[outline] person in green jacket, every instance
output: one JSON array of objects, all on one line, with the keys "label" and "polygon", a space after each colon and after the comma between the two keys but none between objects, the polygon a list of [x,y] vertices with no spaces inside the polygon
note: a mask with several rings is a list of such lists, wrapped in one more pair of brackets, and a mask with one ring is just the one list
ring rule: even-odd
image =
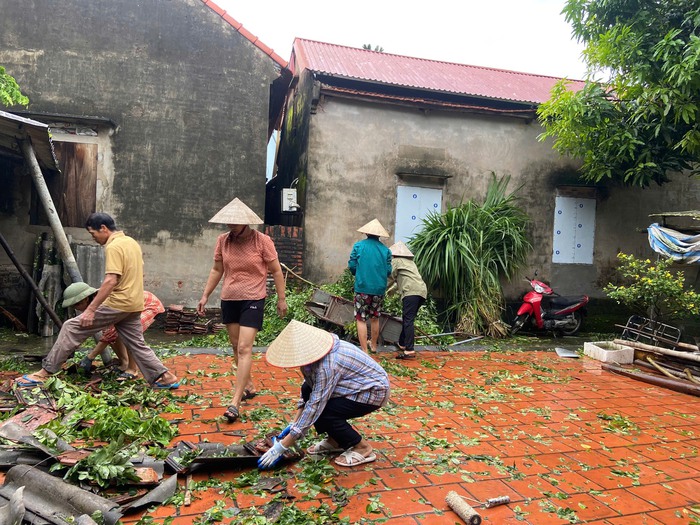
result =
[{"label": "person in green jacket", "polygon": [[368,352],[368,337],[366,319],[370,318],[371,340],[370,351],[376,351],[379,333],[379,317],[387,287],[387,280],[391,272],[391,252],[378,238],[383,237],[390,237],[388,233],[376,218],[357,230],[368,237],[364,240],[356,242],[353,246],[348,265],[350,271],[355,277],[354,294],[354,311],[359,342],[363,351]]},{"label": "person in green jacket", "polygon": [[390,281],[394,281],[402,300],[402,330],[397,344],[399,351],[397,358],[401,359],[414,358],[416,354],[414,349],[415,333],[414,323],[419,309],[427,299],[427,288],[413,259],[414,255],[403,242],[399,241],[389,248],[393,256]]}]

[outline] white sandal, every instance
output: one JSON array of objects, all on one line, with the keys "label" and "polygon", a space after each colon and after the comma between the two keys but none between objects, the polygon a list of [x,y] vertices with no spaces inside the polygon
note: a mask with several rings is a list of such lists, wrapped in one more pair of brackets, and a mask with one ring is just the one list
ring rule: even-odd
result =
[{"label": "white sandal", "polygon": [[372,462],[376,460],[376,454],[372,451],[368,456],[364,456],[351,448],[341,454],[335,459],[335,463],[340,466],[347,467],[352,467],[357,466],[363,464]]},{"label": "white sandal", "polygon": [[307,448],[306,452],[310,455],[331,454],[343,452],[343,449],[338,447],[331,444],[328,439],[324,439]]}]

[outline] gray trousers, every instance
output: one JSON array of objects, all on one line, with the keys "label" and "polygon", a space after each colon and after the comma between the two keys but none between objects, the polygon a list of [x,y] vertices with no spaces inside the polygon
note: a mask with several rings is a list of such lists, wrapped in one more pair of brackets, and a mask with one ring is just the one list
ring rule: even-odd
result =
[{"label": "gray trousers", "polygon": [[74,354],[76,349],[90,336],[113,325],[148,383],[152,384],[168,370],[158,358],[150,347],[145,343],[140,318],[140,312],[126,312],[103,306],[99,306],[95,312],[93,324],[89,327],[81,327],[80,322],[80,316],[69,319],[63,324],[57,339],[49,353],[42,361],[42,367],[48,372],[53,374],[58,372],[66,361]]}]

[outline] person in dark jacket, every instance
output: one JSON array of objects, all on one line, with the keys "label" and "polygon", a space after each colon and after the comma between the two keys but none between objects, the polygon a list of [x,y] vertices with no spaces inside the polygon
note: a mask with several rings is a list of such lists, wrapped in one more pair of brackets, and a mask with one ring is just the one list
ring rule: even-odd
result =
[{"label": "person in dark jacket", "polygon": [[402,330],[397,345],[399,352],[396,358],[403,359],[415,357],[414,343],[415,339],[415,329],[414,322],[419,309],[427,299],[427,288],[413,259],[413,254],[403,242],[399,241],[389,248],[393,256],[392,265],[392,272],[389,280],[394,281],[402,301]]},{"label": "person in dark jacket", "polygon": [[349,271],[355,276],[354,294],[354,310],[360,346],[364,352],[368,352],[368,338],[366,320],[370,318],[371,338],[371,344],[370,351],[376,351],[379,333],[379,317],[387,287],[387,280],[392,270],[391,264],[392,256],[390,251],[378,238],[383,237],[390,237],[388,233],[376,218],[356,231],[368,236],[364,240],[356,242],[353,246],[348,264]]}]

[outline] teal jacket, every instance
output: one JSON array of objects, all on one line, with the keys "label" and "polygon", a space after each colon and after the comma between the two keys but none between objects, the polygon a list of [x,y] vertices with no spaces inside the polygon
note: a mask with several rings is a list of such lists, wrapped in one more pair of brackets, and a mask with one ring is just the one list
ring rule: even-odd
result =
[{"label": "teal jacket", "polygon": [[354,243],[348,264],[349,271],[355,276],[355,284],[354,289],[355,293],[361,293],[373,295],[384,295],[387,288],[387,279],[392,270],[391,262],[392,258],[390,250],[376,238],[368,238]]}]

